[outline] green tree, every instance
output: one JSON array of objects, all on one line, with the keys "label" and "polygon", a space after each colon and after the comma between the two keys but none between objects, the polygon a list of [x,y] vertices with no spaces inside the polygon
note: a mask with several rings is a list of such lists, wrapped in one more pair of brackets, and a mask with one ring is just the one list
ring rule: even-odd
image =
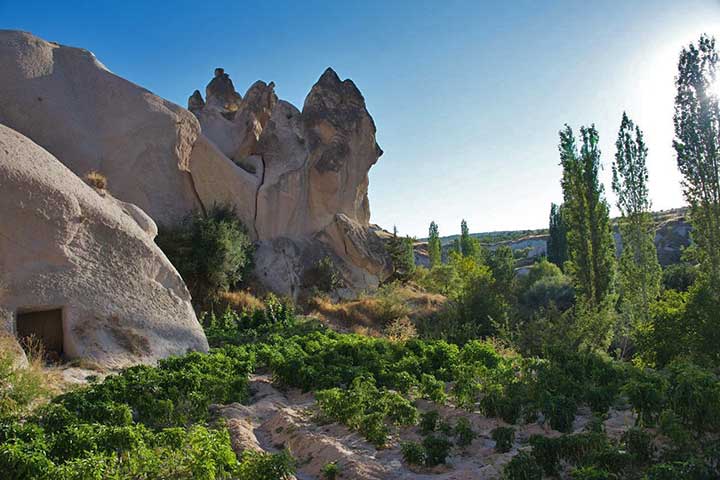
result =
[{"label": "green tree", "polygon": [[568,258],[567,233],[567,227],[563,218],[562,211],[562,206],[552,202],[549,220],[549,237],[547,243],[547,254],[548,260],[562,269]]},{"label": "green tree", "polygon": [[690,207],[690,217],[693,228],[693,239],[697,245],[700,256],[701,266],[715,292],[720,292],[720,109],[717,96],[712,93],[712,87],[717,80],[718,56],[714,38],[703,35],[697,45],[693,44],[681,51],[676,80],[677,94],[675,98],[675,112],[674,117],[675,137],[673,145],[677,155],[678,168],[683,176],[683,193]]},{"label": "green tree", "polygon": [[581,128],[582,145],[578,153],[572,129],[567,125],[560,133],[560,154],[563,171],[562,185],[564,198],[564,219],[567,225],[569,273],[573,279],[577,297],[574,328],[583,346],[594,349],[607,347],[615,323],[613,290],[615,263],[615,246],[610,225],[609,210],[598,176],[600,165],[600,151],[598,147],[598,134],[594,126]]},{"label": "green tree", "polygon": [[500,291],[505,293],[507,299],[511,293],[515,276],[515,261],[512,249],[509,246],[503,245],[498,247],[488,255],[488,265],[492,272],[493,276]]},{"label": "green tree", "polygon": [[386,248],[391,259],[393,271],[392,278],[398,280],[405,281],[410,278],[415,271],[414,244],[413,239],[407,236],[405,237],[398,236],[397,228],[394,226],[393,235],[388,241]]},{"label": "green tree", "polygon": [[441,253],[441,244],[439,234],[439,229],[437,224],[433,221],[432,221],[429,228],[428,253],[429,253],[430,269],[438,265],[442,262]]},{"label": "green tree", "polygon": [[470,257],[474,256],[475,252],[474,245],[472,241],[472,237],[470,235],[468,226],[466,220],[462,218],[461,222],[461,226],[460,247],[462,255],[466,257]]},{"label": "green tree", "polygon": [[619,282],[623,325],[626,329],[637,327],[639,323],[648,321],[650,304],[658,297],[662,275],[654,242],[654,231],[647,183],[648,173],[646,165],[647,150],[644,141],[642,132],[624,112],[617,140],[615,160],[612,166],[612,187],[617,197],[617,205],[621,215],[619,225],[623,247],[619,265]]},{"label": "green tree", "polygon": [[244,227],[231,207],[215,205],[205,213],[196,213],[187,217],[181,225],[168,229],[161,229],[156,239],[158,245],[177,269],[187,285],[195,302],[203,306],[214,301],[219,293],[238,286],[251,263],[253,251],[253,247]]}]

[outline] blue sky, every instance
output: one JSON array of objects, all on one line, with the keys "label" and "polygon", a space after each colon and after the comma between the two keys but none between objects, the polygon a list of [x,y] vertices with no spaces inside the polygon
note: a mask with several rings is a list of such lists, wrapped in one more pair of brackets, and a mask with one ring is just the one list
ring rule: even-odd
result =
[{"label": "blue sky", "polygon": [[410,235],[425,236],[431,219],[439,223],[442,235],[457,233],[463,217],[474,231],[546,227],[550,202],[561,200],[556,132],[567,122],[574,128],[594,122],[600,131],[607,190],[615,138],[623,109],[644,129],[648,145],[651,195],[656,210],[683,205],[672,147],[673,78],[679,49],[705,32],[720,36],[720,0],[496,1],[257,1],[253,2],[43,1],[0,0],[0,27],[27,30],[46,39],[91,50],[110,70],[183,106],[194,89],[203,90],[216,66],[224,67],[241,93],[255,80],[275,81],[278,95],[300,107],[308,90],[327,66],[332,66],[342,78],[352,78],[362,91],[378,128],[378,141],[386,153],[370,173],[371,221]]}]

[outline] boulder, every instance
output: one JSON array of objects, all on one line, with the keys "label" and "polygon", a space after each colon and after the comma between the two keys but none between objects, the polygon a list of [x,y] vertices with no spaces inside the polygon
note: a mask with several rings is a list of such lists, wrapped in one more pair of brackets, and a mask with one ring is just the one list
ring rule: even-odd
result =
[{"label": "boulder", "polygon": [[112,73],[89,51],[48,42],[25,32],[0,30],[0,122],[30,138],[50,152],[79,177],[96,170],[108,178],[108,189],[119,199],[136,205],[161,224],[177,223],[189,211],[202,208],[190,174],[190,156],[200,129],[197,121],[191,113]]},{"label": "boulder", "polygon": [[189,293],[179,275],[153,241],[158,229],[148,215],[136,206],[116,199],[87,185],[47,151],[16,131],[0,124],[0,282],[3,286],[0,296],[0,329],[11,333],[31,332],[50,344],[57,341],[53,350],[67,358],[92,358],[101,365],[116,367],[139,362],[152,362],[163,357],[185,353],[190,350],[207,351],[208,344],[191,306]]}]

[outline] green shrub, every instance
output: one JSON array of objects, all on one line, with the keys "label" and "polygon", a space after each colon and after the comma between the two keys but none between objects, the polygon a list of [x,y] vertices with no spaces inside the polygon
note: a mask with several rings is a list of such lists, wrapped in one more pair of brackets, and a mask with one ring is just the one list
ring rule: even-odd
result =
[{"label": "green shrub", "polygon": [[470,421],[465,417],[460,417],[457,421],[453,430],[456,445],[460,447],[468,447],[477,436],[477,435],[472,429]]},{"label": "green shrub", "polygon": [[342,278],[331,257],[325,256],[319,260],[309,269],[303,274],[303,285],[307,288],[315,288],[321,292],[328,293],[344,286]]},{"label": "green shrub", "polygon": [[433,410],[421,414],[420,417],[419,428],[421,434],[426,435],[431,433],[437,430],[438,425],[440,418],[439,411]]},{"label": "green shrub", "polygon": [[340,468],[336,462],[332,462],[324,465],[321,471],[321,475],[324,480],[336,480],[340,474]]},{"label": "green shrub", "polygon": [[422,444],[426,453],[426,466],[433,466],[441,464],[444,464],[452,446],[452,444],[446,437],[435,434],[430,434],[424,438]]},{"label": "green shrub", "polygon": [[411,403],[396,392],[378,389],[372,376],[360,376],[355,379],[348,391],[336,388],[316,392],[316,399],[321,412],[329,420],[343,423],[353,430],[357,430],[370,442],[379,448],[385,444],[390,430],[385,423],[387,419],[398,425],[411,425],[417,423],[418,415],[417,410]]},{"label": "green shrub", "polygon": [[632,428],[623,433],[621,438],[621,442],[625,448],[625,450],[633,456],[635,463],[644,464],[651,461],[654,455],[655,448],[654,447],[652,435],[646,431],[640,428]]},{"label": "green shrub", "polygon": [[425,465],[427,460],[425,448],[420,444],[416,442],[401,442],[401,453],[405,462],[412,465]]},{"label": "green shrub", "polygon": [[667,381],[660,375],[651,371],[638,372],[624,385],[623,390],[637,415],[637,424],[645,426],[653,426],[663,408],[665,401],[667,386]]},{"label": "green shrub", "polygon": [[245,450],[242,455],[241,461],[237,471],[237,480],[285,480],[290,478],[295,472],[295,462],[290,453],[285,450],[279,453],[275,454]]},{"label": "green shrub", "polygon": [[571,430],[577,410],[577,405],[574,399],[559,395],[555,396],[548,394],[544,398],[542,411],[551,427],[561,432],[568,432]]},{"label": "green shrub", "polygon": [[570,477],[574,480],[613,480],[617,478],[617,477],[604,470],[596,468],[591,466],[592,467],[582,467],[582,468],[573,470]]},{"label": "green shrub", "polygon": [[514,442],[515,436],[515,430],[511,427],[497,427],[491,431],[491,437],[496,443],[495,450],[500,453],[504,453],[510,451]]},{"label": "green shrub", "polygon": [[447,396],[445,392],[445,382],[438,380],[432,375],[424,373],[421,375],[420,386],[420,391],[422,396],[438,404],[444,404],[446,400]]},{"label": "green shrub", "polygon": [[505,467],[503,471],[503,480],[542,480],[543,474],[543,470],[538,464],[533,456],[526,452],[518,452]]},{"label": "green shrub", "polygon": [[172,228],[164,228],[159,231],[156,242],[176,268],[186,283],[195,301],[203,305],[216,300],[219,293],[238,286],[244,277],[245,271],[249,268],[252,258],[252,243],[244,227],[231,207],[215,205],[205,213],[196,213],[187,217],[180,226]]},{"label": "green shrub", "polygon": [[708,466],[701,462],[694,459],[674,462],[660,464],[650,467],[642,480],[676,480],[680,479],[687,480],[710,480],[718,478],[711,470]]}]

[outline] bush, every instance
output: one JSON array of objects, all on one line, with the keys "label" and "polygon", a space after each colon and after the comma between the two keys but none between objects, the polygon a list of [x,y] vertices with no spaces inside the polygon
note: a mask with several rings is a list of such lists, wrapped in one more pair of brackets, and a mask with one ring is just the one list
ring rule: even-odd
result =
[{"label": "bush", "polygon": [[344,286],[342,278],[334,263],[333,259],[329,256],[325,256],[314,264],[311,268],[304,272],[303,285],[307,288],[315,288],[321,292],[328,293]]},{"label": "bush", "polygon": [[411,425],[416,423],[418,418],[417,409],[407,400],[395,392],[378,389],[373,378],[359,376],[353,382],[349,390],[335,388],[316,392],[316,399],[322,413],[328,419],[342,423],[353,429],[358,431],[370,442],[379,448],[385,445],[390,430],[385,423],[386,419],[398,425]]},{"label": "bush", "polygon": [[34,402],[46,400],[53,391],[48,384],[48,376],[43,369],[43,355],[41,349],[35,348],[29,350],[28,359],[28,365],[24,367],[19,367],[19,357],[21,353],[14,339],[0,334],[0,419],[12,415],[19,415],[26,411]]},{"label": "bush", "polygon": [[426,435],[436,431],[437,429],[440,418],[440,416],[438,412],[434,410],[423,413],[420,416],[419,428],[421,434]]},{"label": "bush", "polygon": [[469,446],[477,435],[472,429],[470,421],[465,417],[459,417],[454,428],[454,433],[457,446],[461,447],[465,447]]},{"label": "bush", "polygon": [[448,439],[440,435],[432,434],[425,437],[422,444],[426,453],[426,465],[431,467],[437,465],[445,463],[447,455],[449,454],[452,444]]},{"label": "bush", "polygon": [[252,260],[252,244],[245,229],[232,208],[214,205],[206,214],[198,213],[188,216],[179,227],[161,229],[156,239],[157,243],[177,269],[187,285],[195,301],[204,306],[217,300],[220,293],[239,286]]},{"label": "bush", "polygon": [[604,470],[595,468],[591,466],[573,470],[570,477],[574,480],[613,480],[618,477],[613,476],[608,472]]},{"label": "bush", "polygon": [[535,460],[533,456],[526,452],[521,452],[514,456],[511,460],[505,467],[503,473],[503,480],[542,480],[543,470]]},{"label": "bush", "polygon": [[515,436],[515,430],[511,427],[497,427],[491,431],[491,435],[492,439],[496,442],[495,450],[498,452],[503,453],[510,451],[514,442]]},{"label": "bush", "polygon": [[321,470],[321,475],[324,480],[336,480],[340,473],[340,468],[336,462],[330,462],[332,463],[325,464]]},{"label": "bush", "polygon": [[621,438],[621,442],[625,448],[625,450],[633,456],[635,463],[640,464],[645,464],[651,461],[653,457],[655,449],[653,443],[653,438],[648,432],[640,428],[631,428],[624,433]]},{"label": "bush", "polygon": [[101,173],[93,170],[87,173],[83,178],[86,183],[96,189],[105,191],[107,188],[107,177]]},{"label": "bush", "polygon": [[405,462],[412,465],[425,465],[427,460],[425,448],[420,444],[416,442],[401,442],[401,453]]},{"label": "bush", "polygon": [[421,376],[420,389],[422,396],[438,404],[444,404],[447,398],[445,390],[445,382],[438,380],[432,375],[423,373]]},{"label": "bush", "polygon": [[686,263],[680,263],[667,266],[663,271],[662,282],[666,289],[671,289],[680,292],[685,292],[689,290],[692,285],[696,282],[698,275],[698,268],[694,265]]}]

